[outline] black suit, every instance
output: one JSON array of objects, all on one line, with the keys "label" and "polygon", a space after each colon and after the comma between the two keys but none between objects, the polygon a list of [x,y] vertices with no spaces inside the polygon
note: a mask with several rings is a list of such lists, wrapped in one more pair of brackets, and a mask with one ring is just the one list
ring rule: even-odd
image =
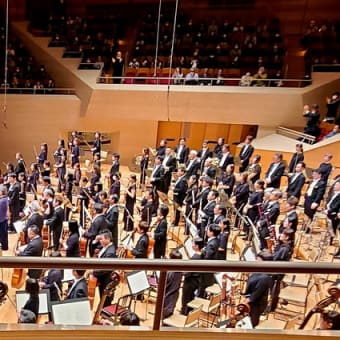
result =
[{"label": "black suit", "polygon": [[176,169],[177,165],[176,162],[176,158],[172,156],[169,156],[167,159],[165,155],[165,158],[162,164],[165,168],[169,168],[164,171],[164,192],[167,194],[169,190],[170,184],[171,184],[172,174]]},{"label": "black suit", "polygon": [[[310,195],[308,195],[308,193],[309,189],[308,188],[305,195],[304,208],[304,213],[312,220],[317,209],[318,208],[312,209],[311,208],[311,204],[316,202],[319,206],[321,201],[322,200],[326,190],[326,183],[320,179],[320,180],[317,181],[316,185],[314,185],[313,189]],[[312,183],[309,185],[313,185],[313,181]]]},{"label": "black suit", "polygon": [[48,219],[46,222],[47,225],[50,226],[50,232],[53,232],[53,247],[55,251],[59,249],[59,241],[61,234],[63,224],[64,216],[64,210],[61,206],[57,206],[54,211],[52,218]]},{"label": "black suit", "polygon": [[294,196],[299,199],[300,199],[302,189],[305,183],[306,177],[301,173],[297,176],[296,177],[294,173],[290,178],[289,176],[288,183],[287,190],[286,190],[288,198],[292,196]]},{"label": "black suit", "polygon": [[24,160],[20,159],[17,163],[15,167],[14,172],[15,172],[17,176],[17,178],[20,173],[25,173],[25,171],[26,173],[25,164]]},{"label": "black suit", "polygon": [[24,232],[26,237],[27,242],[28,241],[27,234],[27,230],[32,226],[37,226],[39,229],[41,235],[41,232],[43,224],[43,216],[38,213],[39,212],[33,212],[27,220],[26,225],[24,228]]},{"label": "black suit", "polygon": [[115,162],[114,160],[110,169],[110,182],[112,185],[112,178],[118,171],[119,173],[120,166],[120,162],[117,160],[115,160]]},{"label": "black suit", "polygon": [[88,286],[86,281],[85,278],[81,278],[74,286],[71,286],[71,288],[66,298],[66,300],[88,297]]},{"label": "black suit", "polygon": [[188,158],[189,153],[189,149],[185,144],[179,153],[180,147],[180,145],[179,145],[175,148],[176,158],[179,164],[185,164]]},{"label": "black suit", "polygon": [[[173,201],[177,203],[179,207],[182,207],[186,194],[188,186],[187,183],[185,176],[183,176],[176,181],[175,184],[173,191]],[[175,212],[175,216],[174,225],[177,227],[180,219],[180,212],[177,208]]]},{"label": "black suit", "polygon": [[66,242],[67,248],[66,253],[66,257],[80,257],[79,235],[78,233],[77,233],[72,233],[68,238]]},{"label": "black suit", "polygon": [[207,149],[202,149],[199,151],[197,156],[200,158],[200,165],[201,173],[203,172],[204,164],[207,158],[212,157],[212,150],[211,152],[209,148],[205,148]]},{"label": "black suit", "polygon": [[149,238],[147,234],[144,234],[140,236],[136,244],[135,248],[132,249],[131,252],[136,258],[147,258],[148,254],[149,240]]},{"label": "black suit", "polygon": [[[282,177],[284,173],[285,167],[283,162],[281,162],[276,165],[278,163],[271,163],[265,175],[266,180],[268,178],[271,180],[270,184],[267,184],[267,187],[280,188],[281,181],[281,177]],[[273,172],[272,170],[275,166],[275,170]]]},{"label": "black suit", "polygon": [[201,217],[200,231],[200,235],[204,240],[205,234],[205,228],[211,223],[212,223],[214,216],[214,209],[216,205],[216,201],[212,200],[213,201],[208,201],[208,202],[202,209],[199,213],[199,214]]},{"label": "black suit", "polygon": [[221,154],[221,158],[219,163],[219,167],[223,173],[224,172],[225,172],[228,165],[230,164],[234,164],[234,158],[233,156],[229,151],[225,157],[225,154],[223,153]]},{"label": "black suit", "polygon": [[160,258],[165,256],[166,245],[167,237],[167,222],[165,218],[163,218],[157,225],[155,230],[154,233],[154,238],[155,242],[154,247],[154,258]]},{"label": "black suit", "polygon": [[240,172],[244,172],[248,166],[249,165],[249,161],[254,151],[254,147],[252,145],[248,144],[244,144],[241,149],[239,155],[240,161],[242,161],[242,163],[240,165],[239,170]]},{"label": "black suit", "polygon": [[[18,254],[20,255],[18,256],[26,256],[41,257],[43,252],[43,241],[41,237],[37,236],[37,237],[32,239],[27,245],[23,252]],[[29,269],[28,272],[28,276],[31,278],[39,279],[41,275],[42,270],[40,269]]]},{"label": "black suit", "polygon": [[197,158],[191,161],[189,159],[186,163],[186,178],[188,179],[193,175],[197,175],[200,169],[200,162]]},{"label": "black suit", "polygon": [[287,213],[285,217],[281,223],[279,228],[279,232],[281,235],[282,231],[283,233],[284,227],[283,225],[285,220],[288,220],[290,227],[288,227],[296,232],[298,223],[298,216],[296,212],[297,211],[293,211],[289,213]]},{"label": "black suit", "polygon": [[9,210],[11,214],[11,224],[19,219],[20,207],[20,186],[19,182],[16,181],[13,185],[10,185],[8,192],[8,204]]},{"label": "black suit", "polygon": [[158,165],[157,168],[154,169],[151,175],[151,179],[150,180],[153,187],[154,193],[157,194],[157,191],[163,191],[164,189],[164,168],[162,165]]},{"label": "black suit", "polygon": [[292,157],[289,164],[288,168],[288,172],[290,173],[294,173],[295,172],[295,168],[298,163],[304,161],[304,154],[302,153],[295,152]]},{"label": "black suit", "polygon": [[[99,286],[100,297],[102,297],[104,293],[104,291],[106,287],[111,281],[111,275],[112,271],[108,270],[109,271],[101,270],[93,270],[93,275],[97,278]],[[114,244],[113,243],[107,247],[104,252],[100,254],[99,258],[101,259],[108,258],[115,258],[116,256],[116,248]],[[110,305],[113,298],[113,296],[110,296],[105,299],[104,305],[103,307]]]},{"label": "black suit", "polygon": [[340,213],[340,194],[335,192],[334,191],[328,202],[326,206],[327,210],[327,215],[330,220],[331,220],[334,233],[336,233],[336,229],[338,228],[339,224],[339,219],[337,214]]},{"label": "black suit", "polygon": [[202,174],[203,176],[207,176],[213,179],[215,179],[216,175],[216,168],[212,166],[208,166],[210,167],[204,168],[202,170]]},{"label": "black suit", "polygon": [[114,206],[110,206],[105,215],[108,225],[108,229],[111,231],[112,235],[113,242],[116,247],[118,244],[118,227],[119,213],[119,209],[118,205],[112,205]]}]

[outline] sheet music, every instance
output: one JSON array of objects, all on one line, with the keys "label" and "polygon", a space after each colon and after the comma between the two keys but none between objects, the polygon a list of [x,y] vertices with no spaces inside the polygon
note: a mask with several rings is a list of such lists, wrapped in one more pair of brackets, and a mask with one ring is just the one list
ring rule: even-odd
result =
[{"label": "sheet music", "polygon": [[252,247],[250,246],[246,248],[243,253],[242,256],[241,260],[248,261],[256,261],[256,255]]},{"label": "sheet music", "polygon": [[22,232],[25,226],[25,222],[23,221],[19,221],[21,220],[14,222],[13,225],[17,233],[18,233]]},{"label": "sheet music", "polygon": [[[217,282],[221,289],[222,289],[222,285],[223,275],[226,274],[231,278],[235,278],[237,275],[237,273],[227,272],[221,272],[219,273],[215,273],[214,275]],[[227,277],[226,287],[226,291],[230,291],[232,285],[232,281],[228,278]]]},{"label": "sheet music", "polygon": [[147,276],[146,271],[137,271],[139,272],[134,272],[126,276],[130,292],[130,294],[135,295],[136,295],[150,288],[150,287]]},{"label": "sheet music", "polygon": [[182,246],[177,247],[177,249],[182,256],[182,259],[186,259],[187,261],[188,257],[185,247],[183,246],[185,245],[180,245]]},{"label": "sheet music", "polygon": [[[39,293],[39,314],[46,314],[49,312],[50,306],[50,293],[48,289],[41,289]],[[29,298],[29,294],[25,291],[17,291],[16,294],[16,309],[18,313],[22,309]]]},{"label": "sheet music", "polygon": [[72,299],[61,302],[56,302],[52,303],[52,315],[53,321],[55,325],[92,325],[92,320],[90,304],[88,299]]},{"label": "sheet music", "polygon": [[72,273],[74,271],[71,269],[64,269],[64,276],[62,282],[64,282],[73,281],[74,279],[74,277]]},{"label": "sheet music", "polygon": [[192,241],[188,236],[184,242],[184,246],[186,251],[189,258],[191,259],[195,252],[194,251],[192,245]]},{"label": "sheet music", "polygon": [[198,230],[194,223],[187,217],[185,217],[186,222],[189,226],[189,229],[190,235],[194,238],[198,237]]}]

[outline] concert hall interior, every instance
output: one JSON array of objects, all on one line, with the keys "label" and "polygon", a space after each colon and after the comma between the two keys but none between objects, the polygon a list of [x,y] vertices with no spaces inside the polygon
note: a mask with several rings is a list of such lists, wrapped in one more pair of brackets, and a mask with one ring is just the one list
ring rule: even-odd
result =
[{"label": "concert hall interior", "polygon": [[339,338],[340,332],[340,108],[340,28],[338,0],[279,0],[270,2],[262,0],[5,0],[0,3],[0,102],[0,333],[2,338],[99,337],[114,339],[135,337],[187,339],[230,336],[234,339],[288,337],[293,339],[310,337]]}]

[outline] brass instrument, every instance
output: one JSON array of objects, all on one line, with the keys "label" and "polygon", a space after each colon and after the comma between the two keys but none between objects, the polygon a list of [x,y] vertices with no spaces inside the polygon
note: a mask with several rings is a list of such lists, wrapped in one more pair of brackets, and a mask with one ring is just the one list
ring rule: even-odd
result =
[{"label": "brass instrument", "polygon": [[299,327],[299,329],[304,329],[304,328],[314,313],[322,313],[327,306],[333,303],[336,303],[340,297],[340,289],[335,286],[328,288],[328,292],[329,296],[318,302],[308,313],[303,321]]}]

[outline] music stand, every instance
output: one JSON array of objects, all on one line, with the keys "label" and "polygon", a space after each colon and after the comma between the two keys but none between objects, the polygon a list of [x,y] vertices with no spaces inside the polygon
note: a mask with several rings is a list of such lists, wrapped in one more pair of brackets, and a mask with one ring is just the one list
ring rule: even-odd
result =
[{"label": "music stand", "polygon": [[183,244],[186,252],[189,259],[191,259],[195,252],[194,251],[192,245],[192,241],[190,237],[187,237],[184,242]]},{"label": "music stand", "polygon": [[[38,314],[41,315],[48,314],[51,310],[50,293],[49,289],[43,289],[39,291],[39,309]],[[17,312],[21,312],[20,311],[24,306],[26,302],[29,298],[29,294],[25,291],[16,291],[16,308]]]},{"label": "music stand", "polygon": [[240,260],[243,261],[252,261],[250,262],[256,261],[256,255],[252,246],[247,246],[243,251],[241,255],[240,256]]},{"label": "music stand", "polygon": [[185,219],[188,226],[189,224],[189,229],[190,235],[194,238],[198,237],[198,230],[195,224],[186,216],[185,215]]},{"label": "music stand", "polygon": [[182,255],[182,259],[183,259],[187,260],[188,258],[187,252],[184,245],[183,244],[179,246],[175,249]]},{"label": "music stand", "polygon": [[90,303],[88,298],[81,298],[79,299],[75,299],[65,300],[61,302],[52,302],[51,306],[53,323],[56,325],[92,325],[92,317],[91,312]]},{"label": "music stand", "polygon": [[[128,284],[129,291],[131,296],[134,301],[134,312],[136,308],[136,304],[138,296],[142,295],[146,290],[150,291],[151,286],[150,285],[147,275],[146,271],[134,271],[125,276]],[[145,314],[145,318],[146,320],[148,302],[147,301]]]},{"label": "music stand", "polygon": [[226,292],[229,292],[231,288],[232,284],[232,281],[228,278],[235,278],[235,273],[227,272],[218,272],[220,273],[215,273],[214,276],[217,283],[220,287],[222,290],[222,285],[223,277],[226,273],[228,275],[227,279],[226,288]]}]

